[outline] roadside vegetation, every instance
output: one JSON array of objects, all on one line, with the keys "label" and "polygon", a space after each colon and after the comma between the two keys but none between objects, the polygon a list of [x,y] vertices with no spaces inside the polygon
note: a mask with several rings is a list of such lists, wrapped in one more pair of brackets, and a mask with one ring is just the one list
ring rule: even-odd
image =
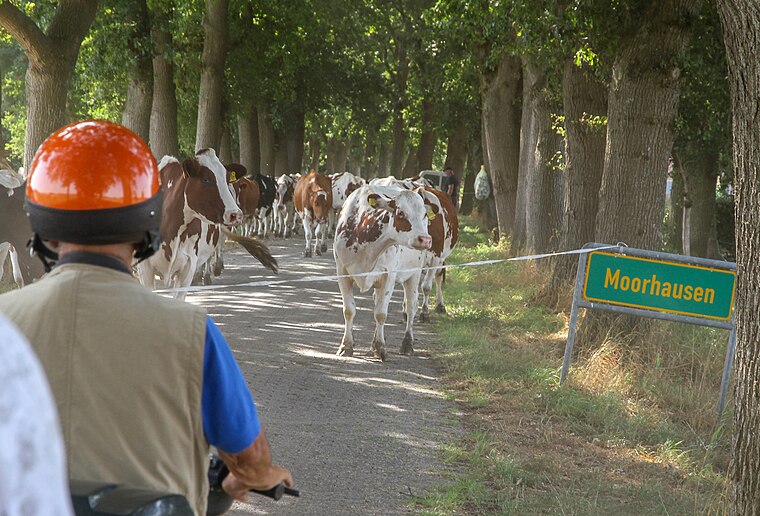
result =
[{"label": "roadside vegetation", "polygon": [[[573,286],[568,286],[566,311],[548,310],[537,303],[538,294],[548,278],[548,260],[448,269],[445,289],[448,315],[436,317],[435,328],[440,337],[432,350],[446,374],[446,391],[464,413],[465,437],[441,449],[445,461],[458,466],[449,481],[427,497],[415,499],[416,510],[423,514],[722,514],[728,510],[726,473],[730,456],[731,399],[721,420],[717,421],[716,406],[728,334],[724,331],[658,321],[650,334],[624,337],[610,334],[597,349],[576,349],[568,379],[561,387],[559,381]],[[461,224],[463,237],[448,262],[452,264],[509,257],[507,242],[495,245],[468,218]]]}]

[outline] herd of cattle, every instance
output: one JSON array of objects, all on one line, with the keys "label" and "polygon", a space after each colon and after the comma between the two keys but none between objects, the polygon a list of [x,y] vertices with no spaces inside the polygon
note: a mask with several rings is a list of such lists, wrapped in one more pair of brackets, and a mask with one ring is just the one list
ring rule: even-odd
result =
[{"label": "herd of cattle", "polygon": [[[300,219],[305,241],[304,257],[320,256],[327,248],[326,239],[334,234],[333,249],[343,303],[345,330],[338,354],[351,357],[354,345],[352,329],[356,308],[353,289],[354,284],[363,292],[374,288],[374,315],[376,326],[371,351],[377,358],[386,359],[384,328],[390,299],[397,282],[403,285],[406,329],[401,348],[402,354],[412,354],[414,341],[412,325],[418,309],[420,288],[422,292],[421,320],[429,319],[429,297],[434,280],[436,284],[436,311],[445,312],[441,286],[446,273],[440,268],[458,240],[457,214],[449,196],[425,183],[424,179],[398,180],[392,177],[366,181],[347,172],[328,176],[312,171],[304,175],[283,175],[276,180],[259,174],[250,178],[242,164],[223,165],[213,149],[202,149],[193,157],[181,161],[167,155],[158,163],[164,196],[161,229],[162,242],[158,252],[137,266],[137,276],[146,287],[176,289],[175,297],[183,298],[193,280],[207,282],[222,272],[224,240],[229,239],[239,243],[266,267],[277,273],[277,263],[261,239],[271,235],[288,237],[297,232]],[[5,255],[16,251],[0,244],[0,276]]]}]

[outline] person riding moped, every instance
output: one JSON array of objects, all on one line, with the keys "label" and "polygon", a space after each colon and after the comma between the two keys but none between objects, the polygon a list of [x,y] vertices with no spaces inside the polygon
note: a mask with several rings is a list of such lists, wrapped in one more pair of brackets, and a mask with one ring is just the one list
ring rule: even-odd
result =
[{"label": "person riding moped", "polygon": [[140,285],[132,274],[132,266],[159,250],[162,195],[157,164],[148,146],[133,132],[112,122],[89,120],[68,125],[55,132],[40,147],[29,169],[25,206],[33,231],[32,248],[52,270],[37,282],[0,296],[0,310],[22,331],[33,346],[48,377],[60,417],[71,479],[108,481],[184,495],[198,516],[206,513],[210,445],[216,448],[230,471],[221,486],[232,499],[245,500],[250,489],[266,490],[281,483],[288,487],[294,485],[290,470],[272,463],[270,447],[245,380],[221,331],[201,307],[157,295]]}]

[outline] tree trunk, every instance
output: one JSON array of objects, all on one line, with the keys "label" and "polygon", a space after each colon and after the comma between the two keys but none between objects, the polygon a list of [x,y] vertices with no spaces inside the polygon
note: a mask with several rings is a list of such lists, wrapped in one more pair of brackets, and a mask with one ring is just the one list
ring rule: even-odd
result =
[{"label": "tree trunk", "polygon": [[311,158],[310,166],[310,170],[314,170],[319,172],[320,163],[321,145],[319,138],[314,137],[309,140],[309,147]]},{"label": "tree trunk", "polygon": [[377,177],[387,177],[391,175],[390,166],[392,149],[390,145],[387,144],[387,142],[382,142],[380,148],[380,159],[378,165]]},{"label": "tree trunk", "polygon": [[525,248],[527,241],[527,219],[526,214],[529,183],[528,179],[528,171],[534,167],[535,151],[537,136],[535,125],[535,111],[529,107],[533,104],[531,100],[537,79],[534,75],[534,70],[527,67],[527,60],[524,59],[522,90],[522,107],[520,133],[520,146],[515,214],[514,228],[512,233],[511,248],[512,254],[519,254]]},{"label": "tree trunk", "polygon": [[326,173],[330,175],[335,173],[336,166],[335,166],[337,150],[338,143],[336,139],[331,137],[327,139],[326,154]]},{"label": "tree trunk", "polygon": [[686,47],[692,24],[701,4],[701,0],[668,0],[660,2],[653,2],[639,31],[623,43],[614,62],[609,97],[609,117],[604,170],[602,181],[596,231],[597,241],[605,243],[622,241],[633,247],[656,250],[661,249],[667,169],[674,138],[674,122],[679,94],[680,71],[678,67],[679,58]]},{"label": "tree trunk", "polygon": [[[685,177],[690,204],[688,211],[688,234],[683,236],[684,239],[688,238],[688,249],[691,256],[714,258],[719,258],[715,221],[716,213],[716,192],[720,152],[712,147],[705,147],[693,145],[688,145],[682,152],[683,158],[679,164],[683,171]],[[686,218],[686,212],[684,208],[684,219]],[[687,226],[684,220],[684,227]]]},{"label": "tree trunk", "polygon": [[[447,152],[444,164],[444,168],[451,167],[455,175],[460,178],[465,177],[465,164],[467,157],[467,125],[463,120],[454,128],[449,136],[447,143]],[[421,170],[430,170],[430,168],[421,168]]]},{"label": "tree trunk", "polygon": [[407,157],[403,168],[400,174],[396,175],[397,178],[408,178],[414,176],[418,173],[419,169],[417,162],[417,147],[410,145],[408,149]]},{"label": "tree trunk", "polygon": [[760,309],[760,212],[757,208],[760,204],[760,120],[757,115],[760,110],[760,67],[757,60],[757,50],[760,46],[760,9],[755,1],[748,0],[717,0],[723,29],[732,102],[733,152],[736,203],[737,279],[735,318],[737,335],[733,440],[733,450],[730,471],[733,489],[731,515],[760,515],[760,434],[757,430],[760,426],[760,318],[756,317]]},{"label": "tree trunk", "polygon": [[682,254],[683,248],[683,229],[684,197],[685,191],[683,177],[677,172],[672,173],[672,187],[670,201],[670,226],[669,230],[670,234],[669,240],[675,253]]},{"label": "tree trunk", "polygon": [[122,117],[122,124],[140,136],[145,142],[149,142],[150,132],[150,120],[153,97],[153,79],[152,56],[150,49],[151,28],[148,8],[145,0],[138,0],[129,4],[129,20],[133,29],[129,35],[128,48],[131,64],[128,71],[128,81],[125,105]]},{"label": "tree trunk", "polygon": [[[546,72],[532,62],[526,61],[524,68],[524,92],[523,114],[528,111],[530,133],[523,140],[528,146],[524,153],[521,148],[521,155],[532,154],[532,158],[527,159],[527,168],[520,168],[520,182],[525,185],[524,207],[525,219],[526,245],[525,250],[532,253],[544,253],[556,246],[559,221],[556,215],[560,200],[556,197],[555,182],[558,173],[555,169],[554,157],[559,148],[561,139],[552,126],[551,116],[553,107],[548,98],[546,90]],[[513,252],[521,251],[513,246]]]},{"label": "tree trunk", "polygon": [[514,221],[519,160],[519,136],[520,112],[518,98],[520,83],[520,65],[518,59],[505,54],[495,70],[481,70],[483,98],[483,109],[482,113],[489,169],[493,183],[494,197],[500,235],[507,236],[511,235],[514,228]]},{"label": "tree trunk", "polygon": [[287,157],[287,163],[288,173],[292,173],[301,172],[303,167],[304,151],[305,125],[303,112],[299,112],[294,122],[288,129],[286,133]]},{"label": "tree trunk", "polygon": [[347,170],[353,175],[360,176],[362,163],[364,158],[363,153],[363,148],[361,144],[361,140],[358,135],[354,135],[350,140]]},{"label": "tree trunk", "polygon": [[274,174],[275,155],[275,132],[268,109],[260,105],[257,110],[258,118],[259,145],[260,151],[260,163],[259,172],[264,175],[271,176]]},{"label": "tree trunk", "polygon": [[275,154],[274,177],[279,177],[284,174],[287,174],[289,169],[288,164],[288,158],[287,139],[285,133],[280,130],[275,130]]},{"label": "tree trunk", "polygon": [[229,130],[225,123],[223,124],[221,130],[221,138],[219,148],[219,159],[223,162],[221,163],[227,164],[235,162],[233,158],[232,147],[231,135]]},{"label": "tree trunk", "polygon": [[[417,169],[414,174],[418,173],[423,170],[431,170],[437,138],[434,128],[434,120],[436,109],[436,104],[434,100],[429,99],[422,102],[423,111],[422,116],[422,132],[417,150]],[[462,177],[460,169],[458,177]]]},{"label": "tree trunk", "polygon": [[199,96],[198,117],[196,131],[196,150],[204,148],[211,148],[218,149],[221,141],[222,125],[222,105],[226,50],[227,16],[228,0],[206,0],[206,13],[203,21],[204,37],[204,45],[201,64],[201,74]]},{"label": "tree trunk", "polygon": [[[596,222],[596,241],[602,243],[624,242],[632,247],[659,251],[662,246],[662,230],[664,215],[666,181],[669,161],[673,147],[676,109],[679,96],[679,60],[685,50],[693,23],[702,0],[667,0],[651,3],[641,18],[641,24],[632,36],[624,40],[615,59],[609,91],[607,139],[605,153],[605,161]],[[652,320],[633,316],[615,316],[590,311],[584,320],[579,333],[579,348],[596,349],[610,335],[630,336],[649,332]]]},{"label": "tree trunk", "polygon": [[153,48],[153,97],[150,120],[150,146],[155,157],[159,160],[166,155],[179,157],[179,150],[176,89],[173,77],[174,67],[172,58],[173,54],[173,45],[172,36],[169,30],[169,14],[155,7],[152,15],[154,22],[152,30]]},{"label": "tree trunk", "polygon": [[364,160],[362,168],[362,177],[368,180],[377,176],[377,166],[378,158],[377,156],[378,146],[376,138],[368,135],[364,150]]},{"label": "tree trunk", "polygon": [[249,175],[254,175],[258,174],[260,167],[259,139],[258,132],[258,118],[255,109],[240,111],[237,116],[238,128],[238,134],[240,145],[240,162],[247,170]]},{"label": "tree trunk", "polygon": [[[565,117],[565,153],[563,214],[560,241],[560,247],[565,250],[576,249],[594,240],[599,191],[603,172],[606,135],[607,87],[593,75],[589,68],[576,66],[573,59],[568,59],[565,64],[563,78],[563,105]],[[549,284],[553,296],[558,297],[560,289],[564,289],[575,276],[578,258],[574,256],[555,257]]]},{"label": "tree trunk", "polygon": [[346,171],[346,166],[348,155],[348,143],[344,140],[339,140],[337,143],[335,165],[335,173],[342,173]]},{"label": "tree trunk", "polygon": [[0,2],[0,24],[22,47],[29,61],[25,83],[27,110],[24,158],[24,167],[27,171],[38,148],[47,137],[66,123],[66,104],[69,87],[81,44],[94,19],[97,8],[97,0],[61,0],[45,35],[32,20],[10,2]]},{"label": "tree trunk", "polygon": [[474,181],[476,176],[480,170],[480,166],[484,164],[483,158],[482,139],[479,128],[479,126],[472,132],[466,140],[467,164],[465,171],[462,203],[460,207],[460,213],[464,215],[471,215],[474,206],[482,204],[482,201],[477,201],[474,196]]}]

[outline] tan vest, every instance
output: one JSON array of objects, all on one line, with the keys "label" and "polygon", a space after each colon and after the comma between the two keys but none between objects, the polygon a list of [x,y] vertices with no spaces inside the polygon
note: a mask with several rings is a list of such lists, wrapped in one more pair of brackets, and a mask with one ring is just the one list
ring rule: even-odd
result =
[{"label": "tan vest", "polygon": [[201,414],[201,389],[205,336],[205,313],[201,308],[154,294],[123,272],[85,264],[64,264],[36,283],[0,296],[0,310],[19,327],[33,345],[43,365],[55,397],[65,441],[70,479],[114,482],[185,495],[200,516],[205,514],[208,488],[207,472],[209,447],[204,435]]}]

